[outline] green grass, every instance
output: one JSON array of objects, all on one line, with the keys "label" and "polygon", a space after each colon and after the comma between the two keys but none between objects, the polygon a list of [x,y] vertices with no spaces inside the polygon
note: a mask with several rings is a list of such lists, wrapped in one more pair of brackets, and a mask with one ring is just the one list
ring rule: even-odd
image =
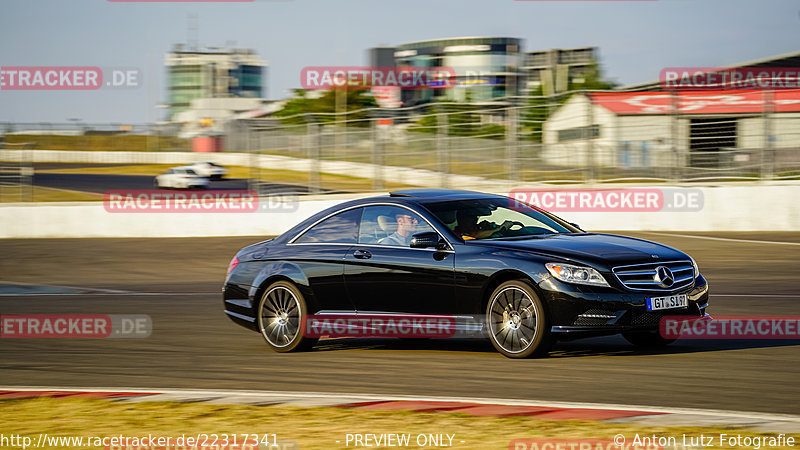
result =
[{"label": "green grass", "polygon": [[[36,202],[102,201],[103,194],[41,187],[26,188],[14,187],[1,187],[0,192],[0,203],[19,202],[27,202],[32,200]],[[174,165],[147,164],[145,165],[135,165],[49,169],[36,171],[42,173],[138,175],[149,176],[156,176]],[[309,182],[309,174],[304,172],[268,169],[259,169],[254,174],[249,167],[228,166],[229,172],[228,177],[235,178],[248,178],[252,175],[265,182],[306,186]],[[335,191],[352,192],[368,192],[373,190],[373,184],[371,179],[343,175],[327,174],[322,173],[320,177],[320,183],[322,188]],[[416,186],[397,183],[385,183],[383,191],[411,188]]]},{"label": "green grass", "polygon": [[191,142],[188,140],[170,137],[139,135],[88,135],[74,136],[52,135],[11,134],[3,136],[6,144],[21,144],[28,143],[32,144],[34,149],[96,151],[186,151],[191,150]]},{"label": "green grass", "polygon": [[375,412],[334,408],[307,408],[282,406],[211,405],[207,404],[156,402],[130,403],[93,399],[67,399],[40,398],[0,401],[0,429],[4,435],[16,434],[37,437],[41,433],[65,436],[153,436],[173,437],[199,434],[275,434],[280,441],[294,441],[303,449],[345,448],[346,434],[361,433],[445,434],[455,435],[453,448],[470,449],[507,449],[512,439],[611,439],[620,433],[630,441],[637,435],[677,436],[679,443],[682,435],[716,435],[720,433],[767,436],[767,434],[739,429],[696,427],[645,427],[633,424],[614,424],[584,421],[545,421],[522,417],[510,418],[479,417],[443,413]]},{"label": "green grass", "polygon": [[103,198],[102,194],[42,187],[37,186],[21,188],[4,186],[0,188],[0,203],[31,202],[71,202],[94,201],[101,201]]}]

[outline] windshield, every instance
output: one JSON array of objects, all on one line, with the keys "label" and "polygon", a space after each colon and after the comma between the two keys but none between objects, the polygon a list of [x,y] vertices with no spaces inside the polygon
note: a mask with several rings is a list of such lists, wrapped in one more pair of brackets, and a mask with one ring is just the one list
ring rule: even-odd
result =
[{"label": "windshield", "polygon": [[524,237],[577,232],[581,231],[554,216],[550,216],[534,209],[528,205],[508,198],[487,198],[427,203],[425,205],[441,222],[457,235],[466,240],[483,239],[524,238]]}]

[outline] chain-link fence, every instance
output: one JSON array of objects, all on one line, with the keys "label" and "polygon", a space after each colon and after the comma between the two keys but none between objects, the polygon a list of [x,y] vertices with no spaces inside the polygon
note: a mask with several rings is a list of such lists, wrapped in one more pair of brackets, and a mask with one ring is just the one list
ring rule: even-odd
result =
[{"label": "chain-link fence", "polygon": [[[4,161],[0,160],[0,202],[8,202],[31,201],[33,198],[33,185],[32,181],[33,173],[33,165],[30,158],[23,158],[13,161]],[[35,143],[31,142],[23,143],[6,143],[0,138],[0,148],[5,148],[19,150],[29,150],[35,147]],[[24,152],[21,154],[30,156],[31,152]]]},{"label": "chain-link fence", "polygon": [[33,142],[35,149],[102,151],[187,151],[191,149],[191,141],[177,137],[181,124],[137,124],[103,123],[87,123],[79,121],[63,123],[42,122],[36,123],[24,123],[0,122],[0,133],[7,145],[22,144]]},{"label": "chain-link fence", "polygon": [[[248,166],[251,187],[279,183],[298,186],[297,192],[376,191],[414,186],[487,189],[524,183],[695,182],[785,180],[800,179],[800,90],[767,92],[661,92],[579,91],[550,96],[512,97],[481,104],[437,102],[403,108],[376,108],[336,113],[307,113],[293,116],[232,120],[225,123],[224,151],[247,154],[236,163]],[[152,125],[87,124],[76,122],[68,124],[0,124],[7,149],[33,141],[35,149],[71,150],[187,151],[192,141],[178,138],[180,124]]]},{"label": "chain-link fence", "polygon": [[[380,190],[390,185],[461,187],[488,182],[539,182],[560,183],[733,181],[800,178],[800,92],[707,93],[677,94],[609,91],[605,92],[572,92],[552,97],[515,97],[488,104],[438,103],[395,109],[379,108],[331,114],[303,114],[290,117],[242,120],[229,124],[225,150],[251,153],[256,162],[259,155],[280,155],[307,162],[309,190],[326,190],[325,173],[333,173],[372,180],[369,189]],[[254,180],[268,179],[271,168],[254,162],[252,176]]]}]

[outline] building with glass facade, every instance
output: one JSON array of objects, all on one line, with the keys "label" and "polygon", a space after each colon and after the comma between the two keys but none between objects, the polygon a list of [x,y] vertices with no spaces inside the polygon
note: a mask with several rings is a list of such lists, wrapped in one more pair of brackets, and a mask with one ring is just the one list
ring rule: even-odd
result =
[{"label": "building with glass facade", "polygon": [[186,51],[179,45],[166,55],[168,101],[170,118],[181,112],[188,110],[192,100],[204,98],[263,98],[265,90],[266,61],[260,60],[253,49],[236,49],[214,48]]},{"label": "building with glass facade", "polygon": [[405,106],[439,100],[480,103],[501,101],[505,96],[516,95],[519,91],[521,79],[520,66],[520,57],[521,39],[505,37],[465,37],[422,41],[398,45],[394,52],[396,66],[433,67],[447,67],[453,69],[456,77],[454,87],[447,89],[425,89],[405,90],[402,95]]},{"label": "building with glass facade", "polygon": [[586,71],[597,62],[597,47],[582,47],[569,49],[555,49],[525,52],[521,69],[524,75],[524,83],[521,87],[521,93],[528,94],[537,91],[541,88],[541,92],[546,95],[563,92],[569,90],[570,85],[584,83]]}]

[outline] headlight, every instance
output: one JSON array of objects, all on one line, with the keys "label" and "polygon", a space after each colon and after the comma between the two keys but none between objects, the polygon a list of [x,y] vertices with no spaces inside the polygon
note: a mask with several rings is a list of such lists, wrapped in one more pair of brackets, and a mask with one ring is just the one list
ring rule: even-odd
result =
[{"label": "headlight", "polygon": [[697,278],[700,274],[699,268],[695,260],[691,257],[690,258],[693,266],[694,272],[694,278]]},{"label": "headlight", "polygon": [[558,263],[546,263],[545,266],[552,276],[559,280],[570,283],[600,286],[609,286],[604,278],[599,272],[592,268]]}]

